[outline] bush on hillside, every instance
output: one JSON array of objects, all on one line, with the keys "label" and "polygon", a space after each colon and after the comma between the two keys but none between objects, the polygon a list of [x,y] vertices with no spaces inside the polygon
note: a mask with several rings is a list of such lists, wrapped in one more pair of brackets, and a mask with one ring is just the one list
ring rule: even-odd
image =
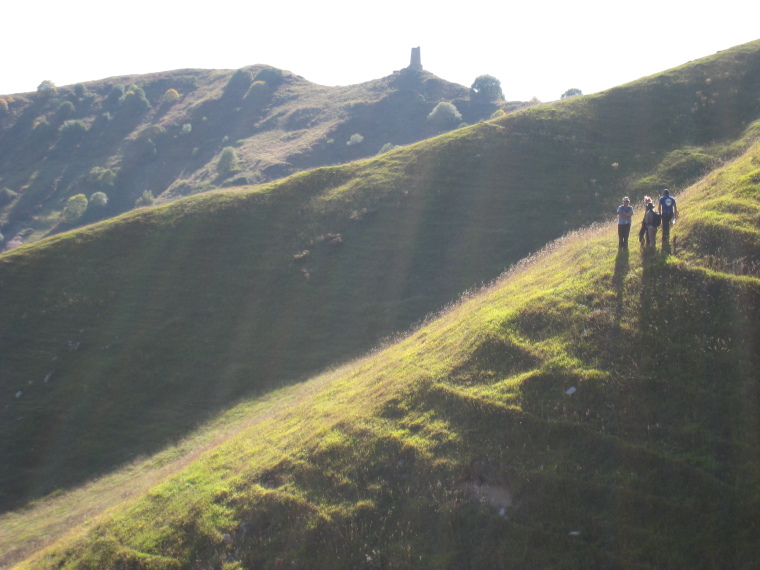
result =
[{"label": "bush on hillside", "polygon": [[87,182],[92,185],[99,188],[109,188],[113,186],[116,178],[116,173],[111,169],[100,167],[93,167],[90,171],[87,177]]},{"label": "bush on hillside", "polygon": [[90,206],[100,208],[106,206],[108,202],[108,196],[104,192],[100,191],[94,193],[90,196],[89,203]]},{"label": "bush on hillside", "polygon": [[361,134],[357,133],[355,133],[350,137],[346,144],[349,146],[353,146],[361,144],[363,142],[364,138]]},{"label": "bush on hillside", "polygon": [[145,190],[141,196],[135,201],[135,207],[144,207],[152,205],[155,201],[154,195],[151,190]]},{"label": "bush on hillside", "polygon": [[179,133],[180,136],[184,136],[189,135],[192,131],[192,127],[191,123],[184,123],[181,127]]},{"label": "bush on hillside", "polygon": [[57,92],[57,88],[53,82],[49,80],[43,80],[37,88],[37,94],[39,98],[44,99],[48,99],[53,97]]},{"label": "bush on hillside", "polygon": [[68,120],[62,124],[59,130],[60,136],[59,145],[66,146],[77,144],[83,139],[88,130],[87,125],[81,120]]},{"label": "bush on hillside", "polygon": [[171,88],[166,90],[164,94],[162,99],[164,104],[171,105],[177,102],[180,98],[179,94],[176,89]]},{"label": "bush on hillside", "polygon": [[226,176],[239,170],[239,164],[237,155],[235,149],[229,145],[223,149],[217,164],[217,171],[219,175]]},{"label": "bush on hillside", "polygon": [[7,187],[3,187],[0,191],[0,208],[8,204],[14,200],[18,195],[17,193]]},{"label": "bush on hillside", "polygon": [[56,112],[56,120],[59,122],[63,122],[70,118],[74,115],[76,110],[74,104],[68,100],[61,103]]},{"label": "bush on hillside", "polygon": [[561,99],[569,98],[583,95],[582,91],[580,89],[574,88],[570,88],[561,95]]},{"label": "bush on hillside", "polygon": [[7,101],[4,99],[0,99],[0,117],[2,117],[9,113],[9,107]]},{"label": "bush on hillside", "polygon": [[378,153],[379,156],[379,154],[383,154],[392,150],[396,148],[399,148],[399,145],[395,145],[389,142],[390,143],[385,143],[380,149]]},{"label": "bush on hillside", "polygon": [[440,102],[427,117],[428,122],[441,130],[451,129],[462,121],[462,117],[455,105],[449,102]]},{"label": "bush on hillside", "polygon": [[61,216],[63,221],[70,224],[77,222],[84,214],[87,209],[88,205],[87,197],[83,194],[78,194],[69,198],[63,211]]},{"label": "bush on hillside", "polygon": [[269,88],[266,82],[259,80],[252,83],[245,97],[246,102],[255,104],[259,104],[264,101],[265,101],[269,94]]},{"label": "bush on hillside", "polygon": [[131,85],[120,101],[120,105],[127,113],[136,115],[147,112],[151,107],[151,105],[147,98],[143,89],[135,85]]},{"label": "bush on hillside", "polygon": [[473,100],[488,101],[492,101],[502,99],[504,98],[500,82],[498,79],[490,75],[481,75],[476,78],[471,87],[471,97]]},{"label": "bush on hillside", "polygon": [[262,81],[271,87],[275,87],[282,83],[283,79],[283,73],[281,69],[271,67],[267,67],[258,72],[255,78],[256,81]]},{"label": "bush on hillside", "polygon": [[122,102],[122,99],[125,93],[123,85],[114,85],[111,89],[104,102],[103,107],[109,111],[116,111],[120,106]]},{"label": "bush on hillside", "polygon": [[74,93],[76,97],[80,99],[84,97],[86,93],[86,89],[84,85],[80,83],[79,83],[74,86]]}]

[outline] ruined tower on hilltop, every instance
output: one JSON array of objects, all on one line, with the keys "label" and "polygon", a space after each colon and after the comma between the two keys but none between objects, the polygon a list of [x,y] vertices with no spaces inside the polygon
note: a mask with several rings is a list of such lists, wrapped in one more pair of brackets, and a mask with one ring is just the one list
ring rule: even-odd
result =
[{"label": "ruined tower on hilltop", "polygon": [[410,64],[408,67],[409,70],[418,71],[422,71],[423,69],[421,62],[421,58],[420,47],[415,47],[417,48],[412,48],[411,53],[411,59]]}]

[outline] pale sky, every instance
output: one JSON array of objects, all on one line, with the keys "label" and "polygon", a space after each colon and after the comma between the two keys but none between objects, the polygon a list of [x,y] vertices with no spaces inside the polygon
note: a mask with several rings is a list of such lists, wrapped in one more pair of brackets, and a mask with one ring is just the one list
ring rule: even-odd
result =
[{"label": "pale sky", "polygon": [[478,75],[489,74],[500,79],[506,100],[555,100],[569,88],[580,88],[586,95],[612,87],[760,38],[760,2],[753,0],[723,0],[706,4],[684,0],[617,2],[595,0],[495,1],[472,0],[453,4],[394,0],[368,3],[345,0],[274,0],[245,2],[224,0],[198,3],[185,0],[133,0],[126,2],[80,0],[27,2],[18,0],[4,3],[0,95],[34,91],[45,78],[61,86],[111,77],[188,68],[234,69],[259,63],[283,68],[321,85],[348,85],[380,78],[408,65],[412,47],[421,46],[422,67],[440,77],[469,87]]}]

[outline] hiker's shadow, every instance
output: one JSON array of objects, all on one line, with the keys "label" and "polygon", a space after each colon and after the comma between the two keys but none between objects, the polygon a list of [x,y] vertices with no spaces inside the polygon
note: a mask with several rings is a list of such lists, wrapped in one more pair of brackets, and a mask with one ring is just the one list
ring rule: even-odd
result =
[{"label": "hiker's shadow", "polygon": [[616,304],[615,319],[616,325],[619,325],[622,314],[624,299],[624,284],[626,276],[630,270],[629,257],[629,252],[628,248],[619,248],[615,261],[615,266],[613,276],[613,285],[615,290]]}]

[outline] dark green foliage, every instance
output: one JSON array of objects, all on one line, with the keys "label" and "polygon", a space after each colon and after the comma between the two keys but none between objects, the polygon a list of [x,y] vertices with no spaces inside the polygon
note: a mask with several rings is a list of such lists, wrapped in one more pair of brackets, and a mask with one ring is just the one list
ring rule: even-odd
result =
[{"label": "dark green foliage", "polygon": [[68,120],[59,128],[60,134],[59,146],[67,147],[79,143],[85,136],[88,130],[87,125],[81,120]]},{"label": "dark green foliage", "polygon": [[132,84],[120,100],[120,106],[126,113],[134,115],[141,115],[148,111],[151,107],[150,103],[147,98],[143,89]]},{"label": "dark green foliage", "polygon": [[65,223],[72,224],[78,221],[84,214],[87,209],[88,201],[84,194],[78,194],[69,198],[63,211],[61,217]]},{"label": "dark green foliage", "polygon": [[135,202],[135,207],[142,207],[149,206],[153,204],[155,200],[152,190],[145,190],[139,198]]},{"label": "dark green foliage", "polygon": [[223,149],[219,158],[216,169],[218,174],[223,177],[225,177],[239,170],[239,164],[237,154],[234,147],[228,146]]},{"label": "dark green foliage", "polygon": [[272,88],[275,88],[283,82],[283,73],[281,69],[270,67],[266,67],[257,73],[255,77],[255,81],[262,81]]},{"label": "dark green foliage", "polygon": [[43,80],[37,88],[37,93],[38,97],[44,99],[49,99],[56,95],[57,88],[53,82],[49,80]]},{"label": "dark green foliage", "polygon": [[107,205],[108,201],[107,195],[103,192],[95,192],[90,196],[89,203],[91,207],[101,208]]},{"label": "dark green foliage", "polygon": [[80,99],[84,97],[86,93],[86,89],[84,85],[80,83],[79,83],[74,86],[74,93],[76,97]]},{"label": "dark green foliage", "polygon": [[103,104],[104,109],[110,112],[114,112],[119,109],[120,106],[125,93],[123,85],[114,85],[109,92]]},{"label": "dark green foliage", "polygon": [[448,130],[453,128],[461,122],[462,116],[459,112],[454,104],[449,102],[440,102],[436,106],[427,117],[428,122],[434,126],[437,130]]},{"label": "dark green foliage", "polygon": [[570,88],[561,95],[561,99],[564,99],[572,97],[584,95],[580,89],[574,88]]},{"label": "dark green foliage", "polygon": [[500,81],[496,78],[490,75],[479,75],[474,81],[471,87],[471,96],[473,100],[484,101],[492,101],[499,100],[504,98]]},{"label": "dark green foliage", "polygon": [[61,123],[71,118],[74,114],[76,110],[74,104],[70,101],[63,101],[56,112],[56,120]]}]

